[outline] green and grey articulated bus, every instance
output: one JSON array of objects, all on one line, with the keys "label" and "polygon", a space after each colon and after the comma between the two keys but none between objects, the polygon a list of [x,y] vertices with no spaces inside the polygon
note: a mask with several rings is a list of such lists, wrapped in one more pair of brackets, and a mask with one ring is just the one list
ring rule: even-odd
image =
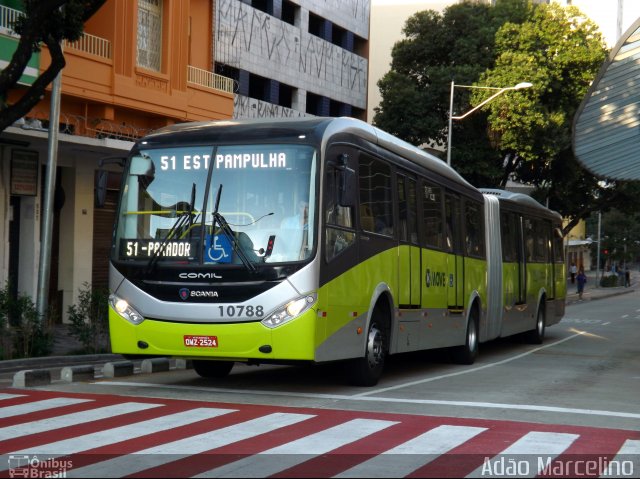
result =
[{"label": "green and grey articulated bus", "polygon": [[[545,326],[559,321],[563,312],[565,288],[561,243],[553,240],[561,218],[535,202],[479,191],[439,159],[361,121],[348,118],[299,118],[191,123],[163,128],[137,141],[125,163],[110,262],[110,333],[113,352],[131,355],[158,355],[192,359],[196,372],[205,378],[228,375],[235,362],[288,364],[344,361],[352,384],[373,385],[379,381],[387,355],[434,348],[449,348],[456,362],[471,364],[476,358],[479,342],[522,332],[541,342]],[[504,255],[499,245],[510,248]]]}]

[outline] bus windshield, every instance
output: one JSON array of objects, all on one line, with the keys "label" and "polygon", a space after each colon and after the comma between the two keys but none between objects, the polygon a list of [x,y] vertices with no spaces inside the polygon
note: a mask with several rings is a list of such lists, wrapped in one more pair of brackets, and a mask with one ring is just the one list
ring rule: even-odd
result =
[{"label": "bus windshield", "polygon": [[142,261],[149,265],[174,263],[187,264],[245,264],[253,269],[255,264],[300,261],[308,259],[315,247],[316,150],[307,145],[271,144],[253,145],[193,146],[159,149],[143,149],[130,158],[119,211],[114,253],[116,261]]}]

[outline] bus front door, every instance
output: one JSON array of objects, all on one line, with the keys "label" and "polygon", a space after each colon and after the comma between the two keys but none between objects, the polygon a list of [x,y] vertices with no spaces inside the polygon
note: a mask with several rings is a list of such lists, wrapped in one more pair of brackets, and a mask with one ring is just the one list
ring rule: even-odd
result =
[{"label": "bus front door", "polygon": [[398,226],[399,240],[399,289],[400,295],[399,302],[401,308],[419,309],[421,304],[421,250],[418,243],[416,180],[398,172],[397,179],[397,191],[399,210],[399,222]]}]

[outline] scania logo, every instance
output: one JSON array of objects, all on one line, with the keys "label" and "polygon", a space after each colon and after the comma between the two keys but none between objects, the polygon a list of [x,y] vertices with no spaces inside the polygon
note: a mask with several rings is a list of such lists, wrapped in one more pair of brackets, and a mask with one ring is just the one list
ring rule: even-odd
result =
[{"label": "scania logo", "polygon": [[179,295],[182,300],[186,300],[190,298],[194,298],[198,297],[203,298],[218,298],[219,296],[217,291],[201,290],[190,290],[186,288],[181,288],[179,291]]},{"label": "scania logo", "polygon": [[217,298],[218,296],[218,292],[216,291],[200,290],[195,290],[190,292],[190,296],[193,297],[204,297]]},{"label": "scania logo", "polygon": [[184,272],[179,274],[179,278],[182,279],[222,279],[222,276],[212,272],[208,272],[204,273],[202,272],[198,273],[194,272]]}]

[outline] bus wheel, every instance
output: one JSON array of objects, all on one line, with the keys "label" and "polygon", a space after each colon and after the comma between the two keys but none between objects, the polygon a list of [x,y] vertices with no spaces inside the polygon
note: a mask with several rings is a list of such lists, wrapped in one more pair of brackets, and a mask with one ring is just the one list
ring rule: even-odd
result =
[{"label": "bus wheel", "polygon": [[375,386],[378,382],[382,373],[387,352],[387,340],[383,321],[381,321],[381,312],[374,312],[368,331],[366,349],[364,357],[354,359],[349,362],[348,373],[350,383],[357,386]]},{"label": "bus wheel", "polygon": [[198,360],[197,360],[193,360],[193,365],[194,369],[199,376],[207,378],[219,378],[226,377],[229,373],[234,365],[233,361]]},{"label": "bus wheel", "polygon": [[478,354],[479,345],[477,323],[478,325],[477,316],[474,312],[469,319],[467,327],[465,345],[454,347],[451,351],[452,358],[455,363],[467,365],[473,364]]},{"label": "bus wheel", "polygon": [[525,339],[531,344],[542,344],[544,340],[545,333],[546,327],[546,323],[545,304],[541,303],[538,309],[535,328],[525,333]]}]

